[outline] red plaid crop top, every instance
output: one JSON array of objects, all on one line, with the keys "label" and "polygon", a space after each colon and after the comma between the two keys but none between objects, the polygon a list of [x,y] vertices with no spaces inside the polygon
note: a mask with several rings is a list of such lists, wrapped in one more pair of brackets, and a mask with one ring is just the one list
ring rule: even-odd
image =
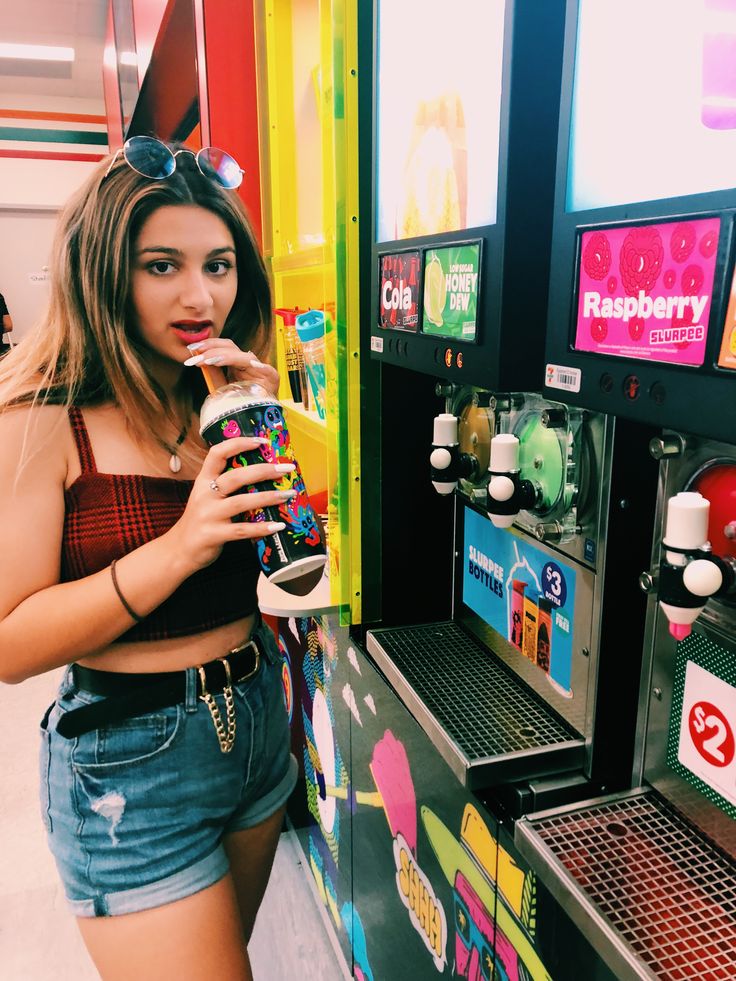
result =
[{"label": "red plaid crop top", "polygon": [[[82,473],[65,492],[65,517],[62,542],[61,582],[73,581],[96,573],[133,550],[168,531],[183,513],[194,481],[173,478],[98,472],[83,416],[79,408],[71,407],[69,415]],[[200,633],[250,615],[257,609],[257,585],[260,569],[256,551],[249,541],[226,543],[218,559],[183,582],[174,593],[150,614],[120,637],[119,641],[151,641]]]}]

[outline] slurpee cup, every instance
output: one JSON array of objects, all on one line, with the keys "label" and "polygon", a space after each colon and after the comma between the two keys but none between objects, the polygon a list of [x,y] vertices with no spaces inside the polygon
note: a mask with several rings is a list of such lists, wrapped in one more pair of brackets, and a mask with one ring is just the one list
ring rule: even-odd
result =
[{"label": "slurpee cup", "polygon": [[536,603],[530,597],[525,595],[524,600],[524,631],[522,652],[532,663],[536,663],[537,644],[538,636],[538,608]]},{"label": "slurpee cup", "polygon": [[243,520],[255,522],[284,522],[285,529],[254,541],[262,570],[270,582],[283,583],[323,567],[326,560],[326,550],[291,443],[281,404],[275,397],[259,385],[251,384],[230,384],[216,390],[205,399],[200,413],[200,434],[210,446],[241,436],[252,436],[268,439],[261,447],[235,456],[228,460],[227,470],[265,463],[294,463],[297,469],[276,479],[245,486],[241,492],[296,490],[296,495],[283,503],[244,513]]},{"label": "slurpee cup", "polygon": [[511,642],[521,651],[523,638],[524,594],[527,584],[525,581],[514,579],[512,582],[512,595],[510,637]]},{"label": "slurpee cup", "polygon": [[537,665],[547,673],[550,671],[552,624],[551,614],[553,603],[540,595],[538,603],[537,655],[536,660]]}]

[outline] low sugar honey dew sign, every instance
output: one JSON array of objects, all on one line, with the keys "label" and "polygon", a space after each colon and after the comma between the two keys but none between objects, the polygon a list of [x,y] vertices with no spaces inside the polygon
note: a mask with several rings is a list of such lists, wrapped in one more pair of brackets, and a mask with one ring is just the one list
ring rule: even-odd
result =
[{"label": "low sugar honey dew sign", "polygon": [[498,529],[485,517],[466,507],[464,541],[463,602],[519,651],[519,655],[528,659],[546,674],[548,681],[561,695],[572,696],[571,679],[576,580],[575,570],[523,539],[504,529]]},{"label": "low sugar honey dew sign", "polygon": [[459,340],[472,341],[476,338],[480,271],[480,242],[426,250],[424,261],[424,296],[422,330],[426,334]]}]

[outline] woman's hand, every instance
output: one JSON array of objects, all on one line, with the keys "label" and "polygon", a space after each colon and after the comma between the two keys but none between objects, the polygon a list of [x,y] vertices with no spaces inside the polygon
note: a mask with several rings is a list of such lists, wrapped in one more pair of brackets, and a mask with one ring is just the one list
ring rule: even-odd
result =
[{"label": "woman's hand", "polygon": [[185,510],[182,516],[166,535],[174,541],[178,556],[192,573],[207,566],[216,560],[226,542],[247,539],[257,539],[284,528],[284,524],[265,521],[232,521],[234,517],[269,506],[278,506],[295,495],[294,490],[274,491],[258,491],[242,494],[236,492],[247,486],[265,481],[284,481],[284,476],[295,469],[294,464],[279,464],[257,463],[224,472],[228,459],[257,449],[263,444],[262,440],[249,437],[237,437],[217,444],[211,448],[195,481]]},{"label": "woman's hand", "polygon": [[260,362],[252,352],[242,352],[231,339],[219,337],[208,339],[189,346],[194,355],[185,362],[186,366],[200,365],[210,365],[224,368],[229,382],[255,382],[276,396],[279,386],[279,374],[271,365]]}]

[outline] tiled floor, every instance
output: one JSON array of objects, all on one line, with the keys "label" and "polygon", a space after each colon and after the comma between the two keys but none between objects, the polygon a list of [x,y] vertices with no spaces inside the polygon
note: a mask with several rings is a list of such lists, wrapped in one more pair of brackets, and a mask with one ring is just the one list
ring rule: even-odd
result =
[{"label": "tiled floor", "polygon": [[[38,807],[37,788],[38,722],[54,696],[58,676],[57,672],[29,680],[21,686],[0,686],[0,978],[4,981],[94,981],[99,978],[82,944],[73,917],[68,913],[53,861],[47,849]],[[271,879],[250,946],[255,981],[291,981],[294,977],[338,981],[348,976],[330,942],[321,905],[316,902],[301,864],[301,855],[293,833],[282,834]]]}]

